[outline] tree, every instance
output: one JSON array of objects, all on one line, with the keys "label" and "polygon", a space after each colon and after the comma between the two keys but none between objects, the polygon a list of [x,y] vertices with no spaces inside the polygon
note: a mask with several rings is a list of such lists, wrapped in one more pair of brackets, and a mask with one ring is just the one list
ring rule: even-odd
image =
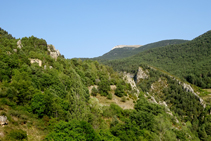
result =
[{"label": "tree", "polygon": [[127,94],[124,92],[124,90],[123,85],[121,83],[117,83],[116,87],[117,87],[115,91],[115,95],[119,96],[117,97],[121,97]]},{"label": "tree", "polygon": [[107,96],[110,90],[110,84],[108,80],[104,79],[102,79],[99,84],[99,88],[98,86],[99,91],[102,96]]},{"label": "tree", "polygon": [[98,90],[97,91],[96,87],[93,87],[91,91],[91,95],[93,96],[97,96]]},{"label": "tree", "polygon": [[58,124],[57,123],[54,127],[53,131],[47,135],[48,136],[44,139],[48,141],[55,140],[63,141],[70,140],[74,140],[79,141],[83,140],[92,141],[100,141],[100,137],[99,136],[94,130],[92,126],[88,123],[84,121],[73,120],[69,122],[60,121]]}]

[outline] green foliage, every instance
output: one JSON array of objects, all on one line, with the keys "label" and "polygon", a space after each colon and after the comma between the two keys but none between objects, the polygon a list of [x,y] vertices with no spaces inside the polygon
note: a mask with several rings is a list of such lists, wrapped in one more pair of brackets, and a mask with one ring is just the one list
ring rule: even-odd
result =
[{"label": "green foliage", "polygon": [[131,72],[134,73],[137,69],[139,65],[145,63],[164,70],[183,79],[184,79],[193,84],[203,88],[211,88],[211,74],[210,70],[211,70],[210,64],[211,44],[210,46],[211,38],[211,31],[209,31],[204,34],[193,40],[182,44],[169,45],[164,47],[156,48],[144,51],[130,57],[117,60],[109,61],[103,63],[113,67],[114,70]]},{"label": "green foliage", "polygon": [[110,92],[107,96],[107,98],[111,100],[113,96],[112,95]]},{"label": "green foliage", "polygon": [[[90,98],[88,86],[98,85],[99,90],[92,88],[92,96],[98,93],[112,100],[112,95],[110,92],[110,85],[116,85],[117,87],[115,94],[120,97],[124,97],[128,92],[132,96],[131,86],[122,80],[122,76],[116,72],[110,67],[100,64],[96,61],[75,59],[65,59],[61,56],[57,57],[57,61],[50,57],[47,48],[47,41],[37,38],[33,36],[29,37],[25,37],[21,39],[22,45],[21,49],[17,48],[17,41],[20,39],[15,39],[3,31],[0,35],[0,100],[1,110],[12,108],[8,113],[1,112],[7,115],[9,122],[19,128],[19,122],[15,121],[12,116],[18,118],[29,127],[36,126],[31,118],[38,118],[41,124],[37,128],[48,134],[44,140],[138,140],[190,140],[186,133],[191,134],[192,140],[196,135],[205,140],[210,139],[210,126],[211,118],[208,114],[210,110],[209,106],[203,110],[200,105],[198,99],[187,92],[184,92],[177,83],[161,73],[151,69],[146,65],[142,65],[143,69],[148,70],[150,77],[145,80],[141,80],[138,85],[143,91],[148,92],[152,83],[156,82],[161,76],[166,78],[169,87],[164,90],[161,99],[166,101],[179,120],[188,121],[187,128],[182,129],[181,131],[173,130],[174,126],[181,126],[175,123],[174,117],[165,114],[165,108],[159,105],[148,102],[145,97],[141,94],[138,101],[134,101],[135,105],[134,109],[127,109],[123,110],[120,106],[113,104],[109,106],[102,106],[96,98]],[[16,140],[27,139],[25,132],[21,130],[13,130],[6,135],[6,140]],[[40,59],[42,62],[42,66],[35,64],[31,64],[29,58]],[[190,73],[189,79],[194,83],[196,78],[194,78],[195,74]],[[128,70],[137,66],[135,65],[128,65]],[[25,117],[25,114],[35,114],[30,117]],[[131,71],[135,73],[136,69]]]},{"label": "green foliage", "polygon": [[115,95],[117,95],[119,97],[125,96],[126,94],[124,90],[123,85],[121,83],[117,83],[116,87],[117,87],[115,91]]},{"label": "green foliage", "polygon": [[97,96],[98,91],[94,86],[91,91],[91,95],[93,96]]},{"label": "green foliage", "polygon": [[124,95],[121,99],[122,102],[126,102],[126,100],[127,100],[125,96]]},{"label": "green foliage", "polygon": [[109,94],[110,88],[110,84],[108,80],[109,79],[102,79],[99,84],[99,88],[98,88],[101,95],[103,96],[107,96]]},{"label": "green foliage", "polygon": [[55,125],[53,132],[52,132],[44,139],[49,141],[52,140],[58,140],[62,141],[69,140],[75,140],[79,141],[84,140],[91,141],[96,140],[96,141],[100,140],[100,138],[99,136],[94,130],[90,124],[84,121],[80,121],[75,120],[67,122],[62,121]]},{"label": "green foliage", "polygon": [[20,130],[22,129],[16,129],[18,130],[14,130],[10,131],[9,135],[7,137],[8,140],[21,140],[26,139],[27,141],[27,135],[26,131]]},{"label": "green foliage", "polygon": [[120,139],[116,137],[112,134],[111,134],[109,130],[100,130],[99,134],[100,136],[100,140],[103,141],[120,141]]},{"label": "green foliage", "polygon": [[121,48],[117,48],[113,50],[112,50],[105,54],[99,57],[93,58],[93,60],[103,61],[102,62],[105,60],[112,60],[124,58],[135,55],[136,54],[144,51],[150,49],[164,46],[176,44],[179,44],[187,42],[187,40],[178,40],[174,39],[176,40],[165,40],[153,43],[152,43],[145,45],[142,46],[138,48],[133,48],[127,47]]}]

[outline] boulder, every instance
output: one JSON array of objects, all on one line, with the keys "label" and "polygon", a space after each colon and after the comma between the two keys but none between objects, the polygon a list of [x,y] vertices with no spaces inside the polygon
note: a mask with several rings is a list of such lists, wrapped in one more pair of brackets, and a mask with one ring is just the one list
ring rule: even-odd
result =
[{"label": "boulder", "polygon": [[8,124],[7,119],[7,117],[3,115],[4,116],[0,116],[0,124],[3,125],[7,125]]}]

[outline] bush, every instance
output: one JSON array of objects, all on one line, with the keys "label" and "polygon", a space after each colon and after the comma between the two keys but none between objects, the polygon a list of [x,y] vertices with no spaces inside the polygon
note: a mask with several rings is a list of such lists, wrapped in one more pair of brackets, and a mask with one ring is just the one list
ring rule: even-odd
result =
[{"label": "bush", "polygon": [[122,102],[126,102],[126,97],[122,97],[121,100]]},{"label": "bush", "polygon": [[22,129],[18,129],[16,130],[12,130],[9,134],[9,139],[10,141],[12,137],[12,139],[20,140],[27,139],[27,135],[26,131],[20,130]]},{"label": "bush", "polygon": [[112,94],[110,93],[106,96],[108,97],[106,98],[111,100],[112,98]]},{"label": "bush", "polygon": [[91,95],[93,96],[97,96],[98,91],[94,86],[91,91]]},{"label": "bush", "polygon": [[118,82],[117,87],[115,91],[115,95],[119,96],[117,97],[121,97],[125,95],[126,95],[124,91],[123,85],[120,83],[119,84]]}]

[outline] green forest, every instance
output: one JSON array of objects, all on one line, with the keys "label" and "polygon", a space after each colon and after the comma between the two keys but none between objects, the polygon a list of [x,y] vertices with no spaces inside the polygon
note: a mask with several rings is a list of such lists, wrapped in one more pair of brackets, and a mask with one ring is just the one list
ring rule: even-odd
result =
[{"label": "green forest", "polygon": [[211,71],[210,73],[211,67],[211,31],[209,31],[192,40],[181,44],[169,45],[162,47],[147,50],[130,57],[116,60],[107,61],[103,61],[104,64],[111,66],[114,70],[119,71],[125,71],[135,73],[137,69],[140,64],[146,64],[152,66],[170,73],[190,83],[203,88],[211,88]]},{"label": "green forest", "polygon": [[144,45],[140,47],[132,49],[127,47],[122,48],[118,48],[110,51],[109,52],[104,54],[104,55],[94,58],[93,59],[93,60],[97,60],[101,62],[108,60],[112,60],[125,58],[131,56],[135,55],[143,51],[154,48],[166,46],[168,45],[179,44],[187,42],[189,40],[184,40],[175,39],[171,40],[166,40],[160,41],[153,43],[149,43],[151,44]]},{"label": "green forest", "polygon": [[[198,97],[187,91],[171,76],[158,69],[154,69],[150,66],[161,68],[177,76],[181,77],[181,82],[189,82],[195,85],[194,90],[202,94],[208,95],[201,88],[205,87],[210,89],[210,69],[208,57],[210,57],[210,31],[192,41],[177,45],[172,45],[156,49],[148,50],[144,53],[138,54],[128,59],[106,62],[109,66],[102,64],[95,60],[67,59],[61,54],[56,59],[51,56],[51,51],[55,51],[52,47],[52,45],[48,45],[46,40],[32,36],[19,39],[15,38],[5,30],[0,29],[0,116],[6,116],[9,123],[0,126],[0,141],[34,140],[53,141],[67,141],[71,140],[78,141],[158,141],[190,141],[188,140],[197,141],[201,140],[206,141],[211,141],[211,117],[210,113],[211,109],[209,101],[204,108]],[[136,95],[132,87],[123,75],[123,74],[116,71],[125,71],[136,73],[138,67],[142,67],[149,77],[142,79],[136,84],[140,92]],[[129,109],[123,108],[115,102],[108,105],[103,105],[97,98],[105,98],[109,101],[121,98],[121,102],[126,104],[129,100],[133,101],[134,107]],[[166,82],[166,86],[155,93],[151,87],[160,82]],[[167,106],[153,102],[151,101],[153,95],[157,102],[166,101]],[[115,90],[111,90],[111,86],[116,86]],[[96,86],[90,90],[90,86]],[[181,62],[182,58],[187,61]],[[178,57],[182,52],[183,56]],[[189,63],[195,61],[193,65]],[[170,63],[172,67],[168,68]],[[20,45],[16,44],[21,41]],[[38,62],[31,62],[34,60]]]}]

